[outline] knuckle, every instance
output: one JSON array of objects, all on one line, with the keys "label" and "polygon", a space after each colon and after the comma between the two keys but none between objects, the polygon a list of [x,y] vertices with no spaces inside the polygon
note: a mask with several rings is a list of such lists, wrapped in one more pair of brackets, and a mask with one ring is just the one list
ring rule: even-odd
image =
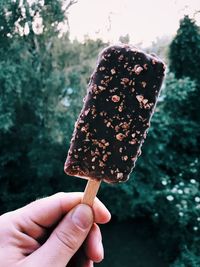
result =
[{"label": "knuckle", "polygon": [[79,242],[77,233],[74,231],[70,231],[66,232],[62,230],[58,230],[60,231],[55,231],[55,234],[57,239],[62,245],[70,251],[68,252],[72,252],[72,253],[76,251],[79,247]]}]

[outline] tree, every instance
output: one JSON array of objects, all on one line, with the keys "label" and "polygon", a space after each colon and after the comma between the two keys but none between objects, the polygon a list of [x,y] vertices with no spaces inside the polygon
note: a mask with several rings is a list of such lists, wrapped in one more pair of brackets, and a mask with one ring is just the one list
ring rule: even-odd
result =
[{"label": "tree", "polygon": [[[0,92],[1,96],[0,101],[0,148],[1,152],[0,159],[0,168],[1,170],[0,181],[2,193],[1,198],[2,205],[0,210],[4,211],[23,204],[36,196],[51,193],[53,189],[52,185],[54,177],[62,175],[64,152],[64,141],[56,132],[60,117],[60,111],[58,114],[59,98],[63,89],[66,85],[67,78],[63,66],[59,65],[59,58],[54,58],[54,52],[59,32],[58,27],[60,23],[65,23],[67,9],[76,1],[70,1],[64,10],[61,1],[18,1],[3,0],[0,5]],[[69,38],[65,37],[65,45],[70,44]],[[63,136],[66,132],[63,123],[62,128]],[[32,195],[26,193],[32,188]],[[58,49],[60,54],[64,51]],[[63,149],[59,148],[63,145]]]},{"label": "tree", "polygon": [[128,44],[130,42],[130,38],[129,34],[124,35],[119,37],[119,42],[126,44]]},{"label": "tree", "polygon": [[[77,41],[71,42],[69,38],[69,32],[60,34],[59,25],[67,27],[67,14],[69,7],[76,1],[14,1],[4,0],[0,5],[0,21],[2,25],[0,29],[0,148],[0,185],[2,193],[0,197],[0,212],[4,212],[21,206],[37,197],[64,190],[71,191],[81,190],[82,183],[80,179],[71,179],[64,174],[63,168],[75,121],[82,106],[82,100],[85,94],[88,80],[94,66],[98,52],[106,45],[100,40],[85,40],[84,45]],[[63,10],[62,3],[66,4]]]},{"label": "tree", "polygon": [[[3,0],[0,5],[0,21],[2,25],[0,29],[0,149],[0,185],[1,189],[0,204],[0,211],[3,212],[23,205],[27,202],[39,197],[62,190],[66,191],[81,190],[85,184],[81,179],[71,179],[63,173],[63,166],[74,126],[75,121],[82,106],[82,99],[86,92],[87,81],[95,64],[96,58],[100,50],[106,45],[100,40],[87,40],[82,44],[77,41],[71,42],[67,33],[60,36],[59,25],[66,22],[66,15],[61,6],[61,1],[36,1],[30,5],[30,1],[24,1],[22,6],[18,4],[23,1],[13,1]],[[184,73],[179,79],[172,74],[168,74],[165,83],[165,87],[159,100],[148,136],[143,148],[143,154],[138,160],[134,172],[128,182],[114,187],[103,183],[99,195],[118,218],[142,217],[151,218],[158,227],[159,235],[159,241],[169,256],[177,256],[177,248],[181,251],[181,243],[189,249],[200,243],[199,237],[200,201],[199,189],[200,183],[198,174],[200,169],[199,154],[200,147],[199,135],[199,104],[196,97],[198,92],[197,73],[194,81]],[[176,61],[172,54],[178,55],[173,47],[173,54],[170,49],[171,70]],[[190,256],[188,252],[179,257],[178,264],[182,261]],[[36,28],[34,16],[39,16],[39,24]],[[198,253],[193,249],[193,255]],[[194,262],[198,262],[198,257]]]},{"label": "tree", "polygon": [[200,81],[200,30],[193,19],[189,18],[189,16],[185,16],[180,22],[180,26],[175,37],[172,42],[170,46],[169,56],[170,62],[170,70],[175,73],[176,78],[187,77]]}]

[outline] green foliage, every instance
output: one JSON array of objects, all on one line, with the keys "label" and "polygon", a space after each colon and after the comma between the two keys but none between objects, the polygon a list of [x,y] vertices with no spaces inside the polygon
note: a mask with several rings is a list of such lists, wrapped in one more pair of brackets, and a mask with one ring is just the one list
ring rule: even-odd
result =
[{"label": "green foliage", "polygon": [[158,242],[165,253],[165,257],[169,260],[173,261],[182,249],[182,244],[186,245],[194,252],[191,248],[199,245],[200,241],[199,235],[200,231],[200,196],[199,192],[200,186],[199,171],[200,167],[199,156],[199,137],[200,135],[199,124],[193,115],[193,95],[197,89],[195,82],[187,78],[177,80],[172,73],[168,73],[166,78],[164,87],[154,115],[151,123],[151,127],[146,141],[143,147],[143,152],[141,157],[136,164],[136,167],[130,179],[127,183],[117,186],[112,187],[105,185],[102,194],[102,198],[116,216],[121,218],[134,217],[150,217],[158,228]]},{"label": "green foliage", "polygon": [[200,266],[200,260],[199,253],[195,254],[195,253],[190,251],[186,249],[183,249],[183,250],[178,259],[171,265],[169,266],[172,267],[195,267]]},{"label": "green foliage", "polygon": [[160,36],[162,37],[157,37],[155,41],[153,41],[151,45],[145,50],[149,53],[153,53],[160,57],[164,61],[167,66],[169,65],[169,61],[168,57],[169,51],[169,46],[172,41],[172,37],[170,36]]},{"label": "green foliage", "polygon": [[[57,24],[65,21],[65,11],[62,11],[60,1],[45,1],[44,5],[40,1],[30,4],[26,0],[21,7],[18,1],[6,1],[0,7],[1,18],[3,25],[0,34],[0,122],[0,184],[2,193],[0,199],[2,212],[16,208],[37,197],[50,194],[57,191],[66,190],[80,190],[81,181],[77,179],[69,180],[63,172],[63,166],[67,152],[67,147],[70,141],[75,121],[82,105],[82,100],[94,59],[104,44],[100,40],[96,42],[88,39],[84,45],[77,42],[69,42],[68,34],[58,39]],[[36,14],[42,19],[43,23],[38,31],[34,31],[34,22]],[[27,22],[29,26],[29,33],[23,34]],[[21,27],[15,26],[19,19]],[[8,45],[4,45],[7,41]]]},{"label": "green foliage", "polygon": [[180,22],[180,26],[175,37],[172,42],[170,46],[169,56],[170,60],[170,70],[176,74],[174,75],[178,78],[184,77],[189,77],[193,79],[200,80],[200,30],[193,19],[191,19],[186,15]]},{"label": "green foliage", "polygon": [[[99,51],[106,45],[100,40],[93,41],[88,39],[82,44],[77,41],[71,42],[67,33],[61,37],[58,29],[59,23],[66,23],[66,10],[62,10],[60,1],[45,1],[43,6],[39,0],[30,6],[28,1],[24,1],[24,6],[19,6],[19,1],[6,1],[0,3],[0,63],[0,163],[0,184],[1,190],[0,203],[0,213],[23,205],[33,199],[59,191],[76,191],[84,189],[85,181],[68,177],[63,172],[63,166],[74,126],[75,121],[80,111],[88,80],[94,66]],[[199,262],[196,246],[200,246],[200,196],[199,191],[200,183],[199,174],[200,164],[199,160],[200,140],[200,114],[198,100],[199,91],[198,86],[199,54],[194,56],[198,48],[198,30],[193,21],[186,17],[181,23],[181,28],[170,47],[170,69],[175,73],[168,73],[162,93],[160,97],[148,136],[143,148],[143,153],[136,165],[134,172],[127,183],[115,186],[103,184],[99,195],[115,216],[121,219],[140,217],[149,217],[157,227],[160,246],[166,253],[166,257],[172,261],[179,255],[173,266],[198,266]],[[43,20],[37,32],[34,24],[36,14]],[[188,65],[184,65],[185,54],[190,55]],[[194,43],[186,41],[194,34]],[[188,66],[193,66],[193,72],[189,71]],[[27,25],[29,30],[25,32]],[[180,49],[181,55],[177,54]],[[179,47],[184,45],[184,49]]]}]

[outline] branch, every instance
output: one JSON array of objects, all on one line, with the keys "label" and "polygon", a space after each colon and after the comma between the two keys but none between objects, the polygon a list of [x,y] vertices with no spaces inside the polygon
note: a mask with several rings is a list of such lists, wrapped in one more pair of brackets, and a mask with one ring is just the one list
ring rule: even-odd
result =
[{"label": "branch", "polygon": [[70,0],[68,4],[66,5],[64,9],[65,19],[68,27],[68,31],[70,31],[70,26],[68,16],[69,12],[68,14],[68,9],[73,5],[79,2],[77,1],[79,0]]},{"label": "branch", "polygon": [[70,0],[68,4],[67,4],[65,8],[65,12],[73,5],[77,3],[79,1],[77,0]]}]

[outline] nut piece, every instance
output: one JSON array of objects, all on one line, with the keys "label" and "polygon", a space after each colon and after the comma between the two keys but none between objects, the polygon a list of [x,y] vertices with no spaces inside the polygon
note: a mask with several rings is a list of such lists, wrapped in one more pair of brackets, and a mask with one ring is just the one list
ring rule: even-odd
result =
[{"label": "nut piece", "polygon": [[122,112],[123,110],[123,106],[119,106],[118,109],[119,112]]},{"label": "nut piece", "polygon": [[98,88],[102,91],[106,89],[106,88],[102,86],[98,86]]},{"label": "nut piece", "polygon": [[124,85],[129,83],[129,79],[127,78],[122,78],[121,80],[121,84],[125,84]]},{"label": "nut piece", "polygon": [[116,72],[114,68],[112,69],[111,70],[111,74],[115,74]]},{"label": "nut piece", "polygon": [[148,69],[148,65],[146,64],[143,65],[143,66],[146,71]]},{"label": "nut piece", "polygon": [[87,132],[86,127],[83,126],[81,129],[81,132]]},{"label": "nut piece", "polygon": [[87,116],[90,110],[90,108],[88,108],[88,109],[84,111],[84,115]]},{"label": "nut piece", "polygon": [[132,139],[132,140],[128,142],[132,145],[133,145],[137,143],[135,139]]},{"label": "nut piece", "polygon": [[142,102],[145,106],[146,103],[147,105],[148,99],[144,99]]},{"label": "nut piece", "polygon": [[125,161],[129,160],[128,159],[128,156],[126,154],[122,159]]},{"label": "nut piece", "polygon": [[123,177],[123,173],[118,173],[117,175],[117,179],[122,179]]},{"label": "nut piece", "polygon": [[115,102],[119,102],[120,101],[120,97],[116,95],[113,95],[112,97],[112,101]]},{"label": "nut piece", "polygon": [[104,167],[104,163],[101,161],[99,161],[99,165],[100,167]]},{"label": "nut piece", "polygon": [[143,88],[145,88],[147,84],[145,81],[142,81],[141,84]]},{"label": "nut piece", "polygon": [[116,135],[116,139],[120,141],[122,141],[125,137],[125,135],[121,133],[119,133]]},{"label": "nut piece", "polygon": [[143,69],[140,65],[136,65],[134,68],[134,71],[136,75],[139,75],[143,70]]},{"label": "nut piece", "polygon": [[119,61],[123,60],[124,56],[124,55],[121,54],[118,59]]},{"label": "nut piece", "polygon": [[96,159],[96,157],[93,157],[91,161],[94,162]]},{"label": "nut piece", "polygon": [[103,66],[99,68],[100,71],[104,71],[105,69],[105,67]]},{"label": "nut piece", "polygon": [[142,95],[137,95],[136,97],[138,101],[138,102],[142,102],[144,98],[144,96]]},{"label": "nut piece", "polygon": [[106,160],[107,162],[108,156],[108,155],[104,155],[103,158],[104,163]]}]

